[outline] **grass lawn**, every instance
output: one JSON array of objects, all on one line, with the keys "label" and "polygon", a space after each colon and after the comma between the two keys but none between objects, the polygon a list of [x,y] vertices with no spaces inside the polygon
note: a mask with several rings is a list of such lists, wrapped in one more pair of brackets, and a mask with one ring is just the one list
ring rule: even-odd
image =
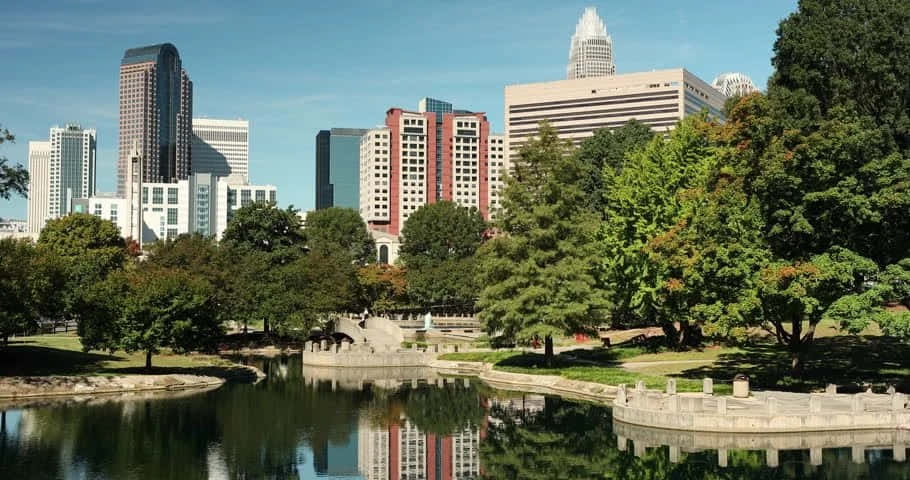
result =
[{"label": "grass lawn", "polygon": [[[840,391],[853,392],[872,387],[874,391],[882,392],[892,384],[901,392],[910,393],[910,345],[893,338],[882,336],[873,328],[858,336],[837,334],[831,325],[822,324],[819,331],[824,334],[815,340],[806,359],[803,375],[795,378],[790,371],[790,354],[782,347],[765,339],[742,347],[708,346],[702,349],[679,352],[662,349],[651,343],[646,346],[627,346],[620,344],[608,349],[598,348],[566,351],[556,356],[555,368],[546,368],[542,354],[511,351],[453,353],[444,355],[440,359],[458,361],[481,361],[494,364],[497,370],[521,373],[560,375],[567,378],[616,385],[621,383],[632,384],[641,379],[651,388],[663,388],[668,377],[677,378],[679,391],[699,391],[703,377],[713,378],[716,392],[729,392],[733,376],[740,373],[748,375],[752,386],[757,389],[806,392],[823,390],[828,383],[838,384]],[[622,364],[635,362],[626,369]]]},{"label": "grass lawn", "polygon": [[79,337],[74,334],[65,334],[61,333],[26,337],[18,337],[11,339],[7,347],[0,347],[0,376],[90,375],[111,375],[131,373],[194,373],[214,375],[236,373],[234,364],[216,355],[203,355],[199,354],[179,355],[166,351],[152,357],[152,371],[145,370],[145,354],[139,351],[131,354],[120,351],[111,354],[97,351],[83,352]]}]

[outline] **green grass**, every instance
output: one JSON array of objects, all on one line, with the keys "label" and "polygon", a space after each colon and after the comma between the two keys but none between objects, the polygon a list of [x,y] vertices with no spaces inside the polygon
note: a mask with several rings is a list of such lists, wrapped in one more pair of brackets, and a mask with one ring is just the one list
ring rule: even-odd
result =
[{"label": "green grass", "polygon": [[473,362],[496,363],[500,361],[520,354],[523,352],[517,351],[502,351],[480,352],[469,352],[447,353],[439,356],[440,360]]},{"label": "green grass", "polygon": [[152,357],[153,370],[149,371],[145,369],[145,354],[141,352],[129,353],[120,351],[112,353],[95,351],[83,352],[79,337],[73,334],[50,334],[34,336],[13,338],[7,347],[0,347],[0,376],[98,375],[111,375],[131,373],[191,373],[208,374],[216,376],[242,374],[233,363],[216,355],[203,355],[199,354],[179,355],[166,351]]}]

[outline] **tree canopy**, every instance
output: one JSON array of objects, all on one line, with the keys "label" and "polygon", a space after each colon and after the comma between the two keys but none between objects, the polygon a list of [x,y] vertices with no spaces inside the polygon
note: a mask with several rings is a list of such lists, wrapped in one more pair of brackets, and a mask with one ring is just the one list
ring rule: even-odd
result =
[{"label": "tree canopy", "polygon": [[450,201],[441,201],[422,206],[409,217],[401,233],[401,245],[399,251],[399,258],[406,268],[409,295],[416,302],[425,307],[436,306],[463,307],[472,306],[476,295],[474,254],[482,243],[487,226],[479,212],[474,208],[460,206]]},{"label": "tree canopy", "polygon": [[582,162],[586,172],[582,179],[582,187],[588,197],[588,205],[594,211],[600,213],[604,212],[604,169],[611,169],[613,174],[618,174],[621,170],[628,154],[644,148],[654,136],[653,130],[647,125],[634,119],[616,129],[603,128],[596,130],[592,136],[582,141],[576,153]]},{"label": "tree canopy", "polygon": [[311,250],[321,250],[325,251],[338,248],[345,250],[358,265],[364,265],[376,261],[376,249],[375,242],[369,232],[365,223],[356,210],[348,208],[333,207],[310,212],[306,218],[305,233],[307,245]]},{"label": "tree canopy", "polygon": [[[0,156],[0,197],[8,201],[13,194],[27,196],[29,179],[29,173],[27,169],[20,164],[10,166],[6,157]],[[8,129],[0,127],[0,145],[6,142],[14,142],[15,138]]]}]

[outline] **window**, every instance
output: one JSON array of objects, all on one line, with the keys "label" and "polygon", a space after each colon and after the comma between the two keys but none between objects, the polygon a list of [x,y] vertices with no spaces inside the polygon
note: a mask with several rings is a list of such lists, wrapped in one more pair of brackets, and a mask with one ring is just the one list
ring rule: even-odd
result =
[{"label": "window", "polygon": [[251,195],[250,190],[246,189],[242,190],[241,191],[241,207],[245,207],[251,204]]},{"label": "window", "polygon": [[174,205],[178,203],[178,189],[176,188],[168,188],[168,194],[167,203],[170,205]]},{"label": "window", "polygon": [[148,189],[147,187],[143,187],[142,192],[142,203],[148,203]]},{"label": "window", "polygon": [[167,238],[172,238],[177,236],[178,235],[177,230],[176,228],[168,228],[167,231]]},{"label": "window", "polygon": [[229,189],[227,194],[228,204],[230,206],[236,206],[237,202],[236,195],[236,191],[231,189]]},{"label": "window", "polygon": [[257,190],[255,193],[255,201],[258,203],[264,203],[265,201],[265,191],[263,190]]},{"label": "window", "polygon": [[167,225],[176,225],[178,222],[178,208],[167,208]]},{"label": "window", "polygon": [[153,187],[152,192],[152,204],[163,204],[163,187]]},{"label": "window", "polygon": [[381,245],[379,251],[379,263],[382,264],[388,264],[389,262],[389,250],[387,245]]},{"label": "window", "polygon": [[269,192],[269,201],[273,203],[277,202],[276,201],[276,191],[273,190]]},{"label": "window", "polygon": [[94,206],[94,215],[100,217],[101,217],[102,213],[102,206],[100,203],[96,203]]}]

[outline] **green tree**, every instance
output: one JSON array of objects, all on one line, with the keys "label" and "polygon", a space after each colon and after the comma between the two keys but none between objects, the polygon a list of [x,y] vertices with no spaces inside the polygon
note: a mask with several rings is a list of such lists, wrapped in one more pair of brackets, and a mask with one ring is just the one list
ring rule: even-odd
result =
[{"label": "green tree", "polygon": [[474,283],[475,268],[474,255],[482,243],[487,226],[480,214],[475,208],[462,207],[451,201],[441,201],[422,206],[409,217],[401,233],[400,261],[406,266],[409,296],[423,307],[438,306],[450,306],[469,308],[473,305],[477,290]]},{"label": "green tree", "polygon": [[8,337],[13,334],[29,331],[35,327],[38,319],[38,310],[36,305],[32,279],[32,266],[35,260],[35,248],[29,241],[4,238],[0,240],[0,292],[4,292],[0,296],[0,336],[3,340],[4,345],[8,343]]},{"label": "green tree", "polygon": [[617,129],[602,128],[595,131],[593,136],[583,140],[576,153],[585,167],[586,173],[582,181],[582,187],[587,195],[589,208],[601,215],[604,211],[604,169],[610,169],[614,175],[621,171],[626,160],[626,156],[634,151],[643,149],[654,137],[654,133],[648,125],[633,119]]},{"label": "green tree", "polygon": [[686,334],[697,334],[698,330],[689,326],[703,327],[705,333],[711,336],[742,339],[748,335],[747,325],[757,311],[756,273],[767,264],[770,255],[761,236],[762,222],[757,202],[750,200],[742,190],[741,181],[722,175],[704,185],[683,193],[683,212],[676,224],[666,232],[651,238],[644,249],[663,280],[658,287],[658,300],[655,305],[657,318],[671,319],[680,324],[679,332],[670,329],[667,334],[683,336],[669,339],[676,345],[694,344],[698,339],[685,339]]},{"label": "green tree", "polygon": [[409,301],[407,295],[407,280],[404,268],[394,265],[373,263],[358,269],[359,290],[362,297],[361,305],[378,314],[409,306]]},{"label": "green tree", "polygon": [[285,210],[279,209],[272,203],[257,202],[235,211],[223,234],[222,241],[247,250],[266,252],[272,257],[273,264],[280,264],[287,263],[302,254],[305,243],[305,236],[296,209],[289,207]]},{"label": "green tree", "polygon": [[[660,302],[660,291],[666,280],[660,265],[651,261],[645,248],[652,239],[666,232],[679,221],[689,191],[704,181],[706,171],[715,160],[716,148],[710,137],[710,126],[703,118],[689,117],[681,122],[666,141],[657,137],[643,149],[630,154],[622,170],[615,174],[607,168],[604,173],[606,194],[604,219],[598,235],[601,252],[600,280],[613,305],[611,320],[614,325],[628,326],[647,324],[660,324],[671,340],[696,340],[696,332],[676,331],[675,318],[667,316],[658,317],[657,307]],[[693,326],[684,322],[678,325],[684,331]]]},{"label": "green tree", "polygon": [[308,247],[312,250],[321,249],[325,250],[340,247],[349,252],[352,259],[360,266],[375,262],[376,258],[376,251],[375,242],[369,232],[362,218],[356,210],[348,208],[332,207],[311,212],[306,216],[305,234]]},{"label": "green tree", "polygon": [[587,196],[580,186],[586,172],[584,165],[571,151],[567,143],[559,140],[553,127],[542,121],[538,137],[526,144],[521,150],[512,175],[507,178],[503,198],[504,209],[497,223],[503,234],[489,241],[480,249],[477,282],[482,288],[478,302],[481,318],[491,334],[502,332],[506,336],[526,341],[536,337],[544,337],[546,362],[552,364],[554,335],[590,330],[602,322],[606,304],[601,291],[597,289],[594,273],[597,251],[594,241],[597,229],[597,215],[586,207]]},{"label": "green tree", "polygon": [[863,116],[873,118],[897,144],[903,150],[910,148],[910,71],[910,36],[907,31],[910,20],[910,11],[905,2],[897,0],[800,0],[797,11],[779,24],[772,63],[776,69],[769,82],[769,90],[784,88],[793,91],[804,90],[817,99],[823,116],[839,106],[846,106]]},{"label": "green tree", "polygon": [[[29,174],[26,168],[20,164],[13,166],[7,165],[7,158],[0,156],[0,198],[9,200],[12,194],[17,194],[23,196],[27,196],[29,178]],[[6,128],[0,127],[0,145],[6,142],[14,142],[15,138]]]},{"label": "green tree", "polygon": [[292,206],[283,211],[271,203],[257,202],[236,211],[223,234],[221,243],[244,257],[244,261],[237,263],[241,270],[234,272],[234,277],[244,282],[237,287],[246,290],[239,293],[240,308],[237,313],[242,315],[245,322],[252,317],[263,318],[265,334],[269,334],[271,322],[281,321],[280,312],[285,311],[274,307],[280,304],[286,305],[289,293],[281,283],[282,266],[290,264],[305,254],[305,235],[296,211]]},{"label": "green tree", "polygon": [[39,307],[43,316],[56,320],[83,320],[82,311],[78,304],[87,287],[104,279],[109,274],[122,268],[128,257],[126,245],[117,228],[112,222],[87,214],[74,214],[48,221],[40,235],[37,244],[37,252],[40,258],[36,270],[46,288],[56,290],[53,295],[43,295]]},{"label": "green tree", "polygon": [[[115,274],[105,281],[104,288],[111,292],[116,291],[123,293],[119,298],[104,304],[115,304],[114,312],[119,306],[119,315],[116,319],[115,332],[119,347],[128,352],[141,351],[146,352],[146,368],[151,368],[152,355],[167,347],[179,353],[195,350],[212,350],[223,333],[212,303],[214,287],[204,279],[179,270],[163,268],[144,263],[132,271]],[[85,348],[94,348],[92,344]]]}]

